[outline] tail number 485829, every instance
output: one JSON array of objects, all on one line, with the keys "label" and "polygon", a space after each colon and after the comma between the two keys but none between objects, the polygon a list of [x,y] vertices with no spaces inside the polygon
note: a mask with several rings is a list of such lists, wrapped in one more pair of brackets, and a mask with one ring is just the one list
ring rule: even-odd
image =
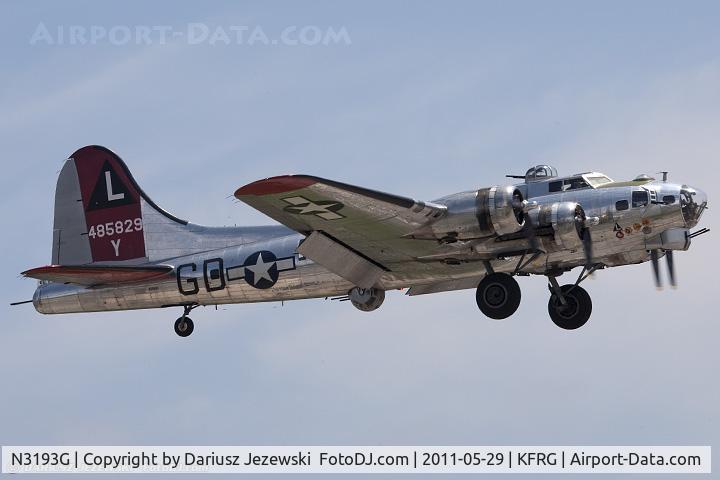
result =
[{"label": "tail number 485829", "polygon": [[142,218],[136,218],[134,219],[119,220],[112,222],[108,222],[101,224],[91,226],[88,235],[91,238],[102,238],[106,236],[110,236],[134,232],[143,230]]}]

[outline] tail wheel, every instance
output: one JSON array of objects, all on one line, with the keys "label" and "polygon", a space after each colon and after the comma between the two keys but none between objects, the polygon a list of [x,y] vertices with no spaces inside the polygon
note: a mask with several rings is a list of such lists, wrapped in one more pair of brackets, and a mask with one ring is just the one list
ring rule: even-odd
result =
[{"label": "tail wheel", "polygon": [[194,330],[194,324],[190,317],[183,316],[179,318],[175,321],[174,327],[175,333],[181,337],[186,337],[192,334]]},{"label": "tail wheel", "polygon": [[557,326],[566,330],[574,330],[579,328],[586,324],[590,317],[592,312],[592,301],[586,290],[579,286],[569,284],[561,287],[561,291],[566,302],[564,306],[556,294],[551,295],[548,304],[548,311],[552,320]]},{"label": "tail wheel", "polygon": [[521,290],[516,280],[508,274],[504,273],[493,273],[483,278],[477,288],[476,295],[476,301],[483,314],[492,319],[503,319],[508,317],[515,313],[519,306],[521,299]]}]

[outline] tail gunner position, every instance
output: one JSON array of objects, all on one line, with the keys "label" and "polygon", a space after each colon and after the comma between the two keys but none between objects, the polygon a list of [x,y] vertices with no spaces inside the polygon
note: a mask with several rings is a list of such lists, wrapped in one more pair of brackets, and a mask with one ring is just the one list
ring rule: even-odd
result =
[{"label": "tail gunner position", "polygon": [[[306,175],[290,175],[262,179],[239,188],[234,196],[283,225],[254,227],[209,227],[192,224],[161,209],[140,188],[123,161],[111,151],[101,146],[87,146],[73,153],[61,169],[56,188],[51,265],[26,270],[22,275],[40,280],[32,301],[38,312],[50,314],[171,307],[184,309],[174,326],[178,336],[189,336],[195,327],[188,315],[196,306],[331,297],[349,301],[360,310],[371,311],[382,305],[387,289],[409,288],[409,296],[475,287],[477,305],[486,316],[497,320],[511,316],[520,305],[521,291],[514,276],[543,275],[549,279],[548,313],[555,324],[564,329],[577,329],[588,321],[592,307],[590,296],[579,284],[597,269],[652,261],[656,284],[660,285],[659,257],[666,257],[670,284],[675,285],[673,251],[689,249],[692,238],[709,230],[694,230],[707,206],[707,197],[700,189],[642,175],[631,181],[616,182],[596,171],[559,178],[555,169],[546,165],[530,168],[519,184],[475,189],[425,202]],[[576,281],[560,286],[556,278],[578,266],[582,269]]]}]

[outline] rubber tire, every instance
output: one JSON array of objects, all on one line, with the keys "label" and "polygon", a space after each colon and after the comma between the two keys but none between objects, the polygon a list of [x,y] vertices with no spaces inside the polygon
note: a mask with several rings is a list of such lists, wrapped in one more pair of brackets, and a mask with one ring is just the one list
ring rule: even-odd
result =
[{"label": "rubber tire", "polygon": [[562,307],[556,295],[552,294],[548,302],[548,312],[553,322],[559,327],[566,330],[575,330],[585,325],[591,316],[592,310],[592,301],[590,296],[585,289],[579,286],[570,284],[561,286],[561,290],[568,303],[568,307],[572,310],[572,315],[564,312],[558,307]]},{"label": "rubber tire", "polygon": [[179,317],[175,322],[174,327],[175,333],[181,337],[186,337],[192,334],[194,330],[194,324],[190,317],[185,317],[184,321],[185,325],[185,329],[181,331],[180,326],[183,321],[183,317]]},{"label": "rubber tire", "polygon": [[385,297],[385,291],[373,288],[365,290],[367,297],[364,301],[355,300],[354,289],[347,292],[353,306],[359,310],[365,312],[370,312],[376,310],[383,304]]},{"label": "rubber tire", "polygon": [[516,280],[510,274],[497,272],[490,274],[483,278],[477,288],[476,295],[476,301],[479,308],[483,314],[492,319],[504,319],[509,317],[515,313],[519,306],[521,301],[521,290]]}]

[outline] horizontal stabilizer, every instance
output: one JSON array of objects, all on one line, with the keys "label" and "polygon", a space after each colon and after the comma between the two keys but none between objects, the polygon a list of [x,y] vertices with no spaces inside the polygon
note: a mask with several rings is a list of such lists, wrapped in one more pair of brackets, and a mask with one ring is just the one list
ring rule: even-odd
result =
[{"label": "horizontal stabilizer", "polygon": [[84,286],[115,285],[120,284],[142,282],[161,279],[168,276],[174,269],[170,266],[148,266],[144,267],[128,266],[77,266],[49,265],[28,270],[21,273],[26,277],[34,278],[40,280],[61,283],[69,283]]}]

